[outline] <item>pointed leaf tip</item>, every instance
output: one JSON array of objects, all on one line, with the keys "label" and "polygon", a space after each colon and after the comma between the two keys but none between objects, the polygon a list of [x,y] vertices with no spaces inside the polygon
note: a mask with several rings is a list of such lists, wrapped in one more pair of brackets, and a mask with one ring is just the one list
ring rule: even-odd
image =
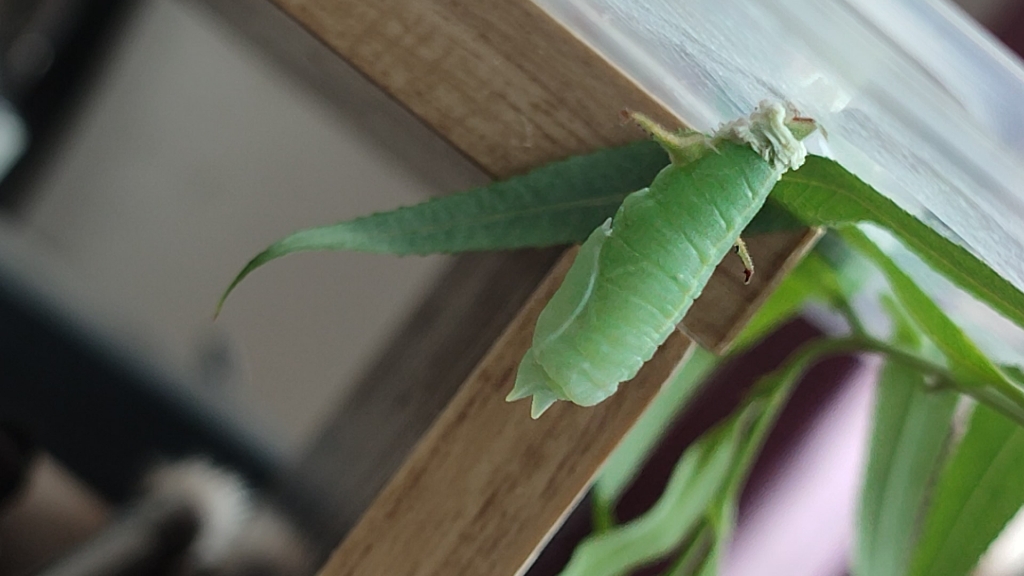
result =
[{"label": "pointed leaf tip", "polygon": [[239,284],[252,272],[267,262],[281,255],[287,254],[287,252],[277,253],[280,249],[281,241],[272,245],[249,261],[235,277],[221,296],[218,301],[212,318],[216,320],[221,312],[228,297]]},{"label": "pointed leaf tip", "polygon": [[216,307],[218,314],[227,297],[243,279],[260,266],[285,255],[310,251],[355,251],[403,255],[445,253],[552,246],[582,242],[601,223],[613,215],[628,194],[648,185],[669,161],[664,151],[654,142],[641,141],[619,147],[602,150],[545,165],[526,174],[457,194],[437,198],[413,205],[337,223],[298,231],[274,243],[250,261],[235,278]]}]

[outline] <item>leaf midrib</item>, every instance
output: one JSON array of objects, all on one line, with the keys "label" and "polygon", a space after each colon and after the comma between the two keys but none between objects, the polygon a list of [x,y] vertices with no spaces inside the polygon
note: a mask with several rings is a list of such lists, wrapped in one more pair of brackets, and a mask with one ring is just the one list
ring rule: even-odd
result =
[{"label": "leaf midrib", "polygon": [[[942,545],[935,549],[939,551],[945,550],[950,541],[951,535],[955,533],[964,520],[964,511],[980,497],[982,491],[976,488],[986,485],[990,475],[995,473],[996,463],[1002,464],[1005,455],[1018,434],[1022,431],[1018,428],[1014,428],[1007,440],[1003,442],[996,455],[985,467],[985,471],[981,476],[968,498],[961,503],[954,517],[954,521],[946,531],[940,543]],[[927,565],[928,570],[923,574],[932,574],[931,569],[934,564],[934,560]],[[940,555],[935,555],[932,559],[938,559]]]}]

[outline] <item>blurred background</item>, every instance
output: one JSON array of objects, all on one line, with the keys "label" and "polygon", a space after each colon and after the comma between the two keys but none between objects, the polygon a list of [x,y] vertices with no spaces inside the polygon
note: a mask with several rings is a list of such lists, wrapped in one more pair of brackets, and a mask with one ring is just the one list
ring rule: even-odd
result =
[{"label": "blurred background", "polygon": [[[1,0],[0,5],[0,112],[0,172],[0,243],[5,253],[3,274],[25,283],[21,292],[76,321],[89,342],[147,365],[142,372],[179,389],[176,404],[214,406],[214,419],[231,414],[264,454],[251,455],[259,472],[296,462],[400,323],[414,310],[447,262],[444,257],[403,259],[359,254],[319,255],[281,263],[238,291],[215,323],[211,318],[218,298],[240,266],[268,243],[290,231],[394,207],[485,182],[484,175],[392,101],[262,2],[232,3],[113,0]],[[18,551],[30,551],[16,513],[0,518],[0,574],[20,574],[37,559],[19,559]],[[86,374],[71,367],[64,403],[97,403],[67,410],[111,410],[94,398],[98,388],[115,386],[101,367]],[[13,388],[31,388],[33,380],[12,375],[35,368],[5,364],[0,405],[6,418],[25,418],[25,408],[43,404]],[[55,497],[47,527],[70,510],[67,492],[52,488],[52,478],[69,478],[53,459],[42,458],[30,492],[43,491]],[[293,30],[297,43],[275,52],[262,49],[249,21],[255,12],[277,32]],[[77,429],[67,423],[66,435],[109,436],[116,442],[141,431],[129,428],[102,432],[88,419]],[[124,479],[107,482],[107,494],[123,496],[140,471],[121,470]],[[12,296],[12,309],[26,306],[19,296]],[[54,543],[54,549],[76,539],[69,536]],[[130,398],[118,409],[132,411]],[[29,506],[28,517],[44,518]],[[96,498],[93,514],[105,508]],[[32,355],[27,342],[15,345]],[[206,434],[205,424],[191,431]]]},{"label": "blurred background", "polygon": [[[399,206],[486,182],[486,177],[436,135],[261,0],[0,0],[0,274],[11,286],[0,322],[52,326],[56,317],[78,340],[37,334],[48,350],[39,353],[36,340],[5,342],[18,358],[0,361],[5,374],[24,374],[40,368],[85,378],[60,389],[25,386],[39,377],[0,379],[0,412],[12,422],[28,414],[57,417],[40,407],[57,394],[91,416],[66,420],[61,438],[98,434],[116,443],[141,432],[123,423],[104,431],[95,422],[110,422],[94,395],[108,387],[113,395],[141,381],[158,382],[172,390],[144,391],[120,410],[161,415],[161,405],[182,406],[189,422],[168,424],[165,433],[205,435],[227,422],[236,439],[213,448],[236,456],[249,480],[265,478],[303,460],[353,387],[451,262],[443,257],[403,258],[355,254],[311,255],[275,263],[238,288],[216,323],[211,318],[218,297],[245,261],[272,241],[293,230]],[[142,470],[124,470],[117,479],[97,476],[84,483],[67,469],[67,459],[38,454],[40,434],[27,423],[0,436],[0,463],[28,478],[18,497],[0,508],[0,575],[28,574],[82,542],[108,521],[110,500],[128,497]],[[961,0],[961,6],[1018,52],[1024,45],[1024,4],[1015,0]],[[132,366],[127,377],[113,360],[95,367],[84,360],[63,365],[60,345],[79,350],[83,341]],[[79,470],[100,470],[103,456],[95,453],[76,463]],[[77,446],[68,440],[61,448],[71,454]],[[28,320],[24,310],[44,310]]]}]

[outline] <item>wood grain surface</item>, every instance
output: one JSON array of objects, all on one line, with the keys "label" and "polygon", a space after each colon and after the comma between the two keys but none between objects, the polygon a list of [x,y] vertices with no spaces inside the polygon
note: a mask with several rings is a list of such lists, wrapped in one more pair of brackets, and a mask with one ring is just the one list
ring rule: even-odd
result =
[{"label": "wood grain surface", "polygon": [[517,365],[528,348],[536,318],[561,281],[576,250],[563,257],[481,362],[397,473],[321,571],[325,575],[414,575],[467,574],[510,575],[524,572],[540,548],[583,494],[596,472],[682,360],[693,341],[676,331],[632,382],[623,384],[620,393],[594,408],[582,408],[560,401],[538,420],[530,420],[528,401],[506,404],[504,397],[513,385]]},{"label": "wood grain surface", "polygon": [[301,511],[303,524],[310,527],[324,553],[332,551],[350,530],[489,349],[513,319],[558,258],[559,250],[523,250],[503,253],[467,254],[458,258],[356,385],[352,393],[337,409],[330,422],[310,448],[286,484],[292,509]]},{"label": "wood grain surface", "polygon": [[659,104],[528,0],[380,0],[373,2],[353,0],[273,0],[280,7],[493,176],[504,179],[557,159],[642,138],[636,129],[621,122],[618,113],[625,108],[640,110],[666,123],[679,122]]}]

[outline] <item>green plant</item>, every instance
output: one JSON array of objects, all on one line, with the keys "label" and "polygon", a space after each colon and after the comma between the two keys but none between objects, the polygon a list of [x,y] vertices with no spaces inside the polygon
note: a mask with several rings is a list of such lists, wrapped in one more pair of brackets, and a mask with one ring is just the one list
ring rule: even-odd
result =
[{"label": "green plant", "polygon": [[[658,503],[641,517],[620,525],[611,512],[655,443],[719,360],[700,350],[668,386],[615,453],[594,486],[595,530],[577,549],[564,575],[616,575],[673,555],[676,559],[667,575],[715,574],[721,548],[731,535],[739,493],[765,439],[800,376],[825,355],[855,352],[884,356],[869,462],[865,477],[853,571],[859,575],[966,575],[1024,500],[1024,372],[994,363],[880,246],[877,228],[884,228],[928,266],[1017,325],[1024,328],[1024,294],[966,250],[941,236],[828,158],[803,156],[795,136],[807,135],[808,123],[773,108],[775,129],[757,132],[749,139],[666,132],[638,117],[664,149],[648,141],[555,163],[518,178],[419,205],[296,233],[270,246],[245,267],[227,291],[256,268],[277,257],[306,250],[352,250],[412,254],[553,245],[587,241],[565,283],[565,296],[553,298],[551,315],[537,324],[544,343],[574,322],[601,281],[596,264],[608,237],[634,208],[661,194],[654,211],[639,218],[640,226],[660,227],[658,235],[630,234],[636,258],[608,257],[600,266],[669,266],[658,274],[684,276],[689,285],[668,291],[676,301],[651,322],[639,320],[587,327],[592,331],[629,337],[652,323],[674,326],[744,226],[748,234],[801,225],[828,227],[827,239],[794,270],[749,323],[735,346],[741,351],[813,299],[847,318],[849,334],[810,341],[759,382],[738,409],[686,450]],[[534,415],[558,398],[591,405],[609,395],[639,367],[604,367],[597,381],[577,383],[570,376],[550,380],[551,364],[534,363],[532,370],[551,382],[518,384],[512,399],[535,393]],[[858,277],[874,269],[887,284],[876,296],[892,322],[888,335],[871,331],[852,305]],[[966,397],[976,402],[962,438],[953,442],[951,424],[956,403]],[[684,243],[693,253],[667,259],[648,249],[666,241]],[[656,276],[637,275],[643,280],[620,298],[667,293],[649,285]],[[559,351],[557,361],[571,366],[589,361],[585,353]],[[627,351],[632,361],[648,358],[662,329],[641,349]],[[672,215],[679,229],[667,230],[657,211]],[[714,206],[710,214],[692,207]]]}]

